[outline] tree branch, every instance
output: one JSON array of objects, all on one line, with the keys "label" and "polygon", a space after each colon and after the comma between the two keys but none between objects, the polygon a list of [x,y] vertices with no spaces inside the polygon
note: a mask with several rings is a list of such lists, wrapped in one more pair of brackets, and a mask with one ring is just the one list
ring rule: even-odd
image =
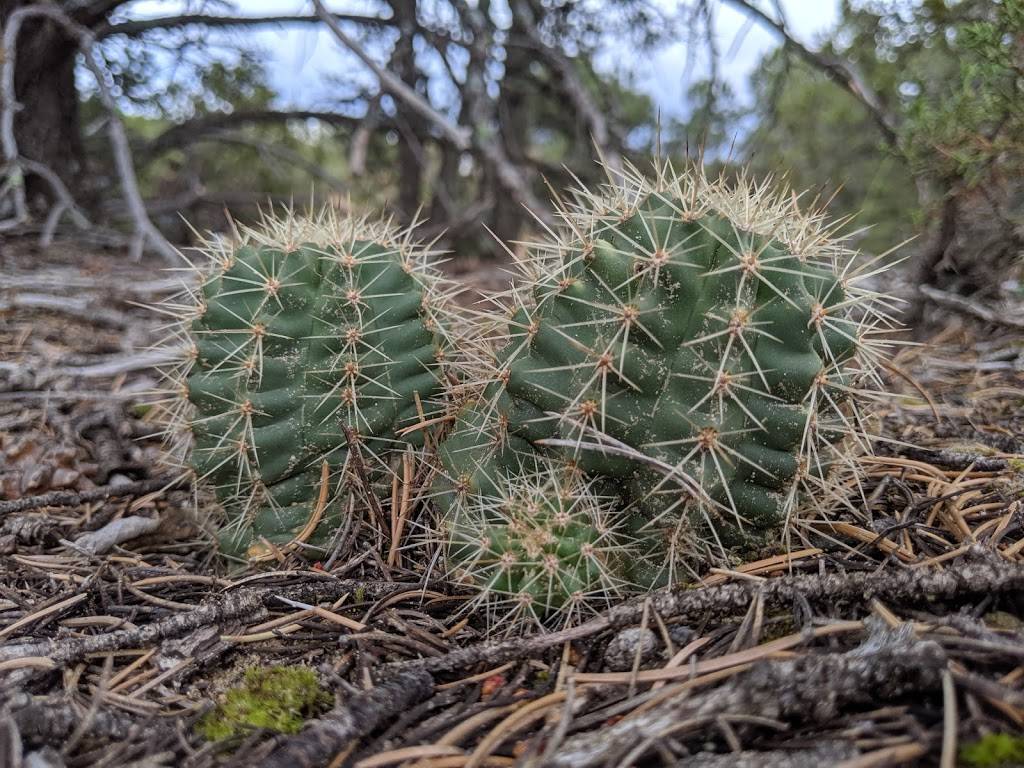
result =
[{"label": "tree branch", "polygon": [[529,42],[546,62],[558,80],[558,85],[572,104],[578,115],[589,128],[592,139],[609,170],[617,174],[622,174],[622,158],[617,148],[613,146],[611,132],[604,114],[581,79],[574,63],[566,54],[556,48],[549,46],[541,39],[529,3],[521,2],[514,7],[519,14]]},{"label": "tree branch", "polygon": [[[189,26],[203,26],[207,28],[220,28],[270,25],[315,24],[322,22],[322,18],[317,15],[232,16],[221,16],[196,13],[172,16],[132,20],[116,23],[106,23],[96,29],[95,33],[96,39],[104,39],[114,35],[137,36],[153,30],[179,28]],[[385,24],[388,20],[377,17],[352,14],[330,14],[335,20],[371,24]]]},{"label": "tree branch", "polygon": [[884,107],[878,96],[869,84],[862,79],[851,63],[809,48],[791,35],[784,21],[777,21],[747,0],[722,0],[727,3],[734,6],[763,25],[775,31],[783,40],[786,47],[792,50],[811,66],[823,72],[846,90],[864,106],[880,128],[887,143],[896,146],[898,140],[895,119]]},{"label": "tree branch", "polygon": [[341,29],[334,15],[327,11],[321,0],[313,0],[318,16],[327,26],[339,42],[357,56],[377,77],[382,88],[406,104],[416,113],[436,126],[449,141],[462,151],[470,148],[470,130],[456,124],[436,110],[423,98],[398,77],[381,66]]},{"label": "tree branch", "polygon": [[170,148],[194,142],[202,135],[240,124],[262,124],[284,122],[295,120],[312,120],[331,125],[356,127],[362,124],[362,119],[335,112],[303,110],[247,110],[228,113],[217,113],[200,116],[172,126],[148,143],[145,148],[146,154],[155,154]]}]

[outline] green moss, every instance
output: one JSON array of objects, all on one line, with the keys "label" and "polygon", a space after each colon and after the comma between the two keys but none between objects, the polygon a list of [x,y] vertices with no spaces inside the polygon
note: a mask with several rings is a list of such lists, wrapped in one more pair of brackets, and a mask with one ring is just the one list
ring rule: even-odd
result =
[{"label": "green moss", "polygon": [[983,619],[986,626],[996,630],[1016,631],[1021,629],[1024,624],[1018,617],[1013,614],[1006,611],[992,611],[984,615]]},{"label": "green moss", "polygon": [[1018,765],[1024,761],[1024,738],[1005,733],[990,733],[978,740],[964,745],[960,751],[960,764],[972,768],[984,768],[988,767]]},{"label": "green moss", "polygon": [[306,666],[251,668],[245,672],[243,684],[227,691],[220,704],[200,721],[197,727],[200,734],[209,741],[218,741],[243,736],[249,731],[260,728],[287,734],[298,733],[306,720],[328,708],[332,701],[331,696],[320,687],[315,672]]}]

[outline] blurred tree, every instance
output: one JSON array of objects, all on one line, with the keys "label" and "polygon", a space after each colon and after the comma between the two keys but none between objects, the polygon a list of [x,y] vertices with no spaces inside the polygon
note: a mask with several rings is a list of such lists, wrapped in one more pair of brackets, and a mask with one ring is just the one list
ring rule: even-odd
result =
[{"label": "blurred tree", "polygon": [[792,61],[779,49],[766,56],[753,80],[755,126],[744,142],[743,151],[755,173],[785,177],[796,190],[807,190],[805,196],[831,201],[829,210],[840,217],[851,217],[849,228],[855,228],[859,247],[877,254],[912,236],[922,225],[920,206],[912,170],[905,158],[887,148],[870,116],[850,94],[834,86],[823,73],[799,61]]},{"label": "blurred tree", "polygon": [[[1020,173],[1024,155],[1024,0],[873,0],[841,3],[839,24],[823,47],[812,49],[793,38],[776,2],[773,15],[747,0],[722,0],[775,30],[783,38],[783,54],[771,54],[756,81],[757,113],[762,124],[748,144],[761,165],[790,167],[801,180],[807,171],[831,177],[846,210],[866,209],[873,220],[889,220],[881,235],[892,225],[900,233],[920,210],[933,219],[932,234],[918,249],[916,280],[944,289],[992,296],[1019,259],[1023,243],[1024,188]],[[827,79],[840,85],[845,94],[827,92]],[[916,200],[908,192],[912,179]]]},{"label": "blurred tree", "polygon": [[[188,3],[183,14],[137,19],[131,0],[62,0],[34,5],[28,0],[0,0],[1,20],[7,21],[16,8],[48,8],[49,19],[30,18],[18,37],[13,98],[0,98],[5,113],[22,104],[12,134],[18,153],[56,169],[77,198],[105,218],[127,207],[108,191],[114,187],[116,155],[94,131],[83,141],[83,119],[91,126],[106,121],[108,109],[85,76],[75,82],[74,62],[81,40],[61,30],[68,23],[96,38],[102,73],[129,128],[133,157],[151,215],[229,204],[234,210],[268,197],[295,198],[312,177],[318,187],[376,205],[389,201],[400,219],[429,215],[427,234],[440,233],[475,250],[497,251],[480,222],[504,240],[514,239],[530,218],[527,207],[545,217],[546,181],[559,189],[577,178],[593,183],[601,173],[594,161],[599,152],[614,169],[628,150],[646,154],[655,138],[652,103],[594,67],[594,54],[611,40],[645,51],[673,37],[674,23],[644,0],[610,0],[605,5],[555,0],[464,3],[451,0],[384,0],[358,5],[362,13],[334,13],[317,0],[311,14],[259,17],[235,15],[230,4]],[[243,36],[232,54],[210,50],[209,29],[247,29],[269,23],[325,26],[352,58],[353,66],[336,73],[333,102],[322,109],[286,109],[269,87],[259,54],[247,48]],[[12,157],[7,164],[8,179],[34,171]],[[0,199],[0,226],[7,214]]]}]

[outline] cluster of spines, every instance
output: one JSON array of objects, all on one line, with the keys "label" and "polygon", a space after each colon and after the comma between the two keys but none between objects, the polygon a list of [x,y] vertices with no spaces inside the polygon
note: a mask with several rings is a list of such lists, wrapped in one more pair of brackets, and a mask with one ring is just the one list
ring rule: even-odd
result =
[{"label": "cluster of spines", "polygon": [[[255,226],[236,228],[233,239],[205,238],[197,249],[202,263],[191,264],[183,293],[160,308],[172,319],[163,347],[178,351],[177,360],[164,371],[166,387],[157,403],[163,410],[168,457],[195,472],[198,483],[212,484],[229,517],[221,532],[222,543],[240,535],[246,527],[278,533],[277,542],[303,526],[281,510],[296,502],[306,502],[302,515],[312,517],[323,482],[339,493],[352,440],[373,470],[388,471],[390,448],[407,443],[395,434],[397,428],[424,420],[441,403],[441,375],[448,341],[444,319],[452,288],[439,274],[435,251],[414,241],[414,228],[398,229],[389,221],[349,217],[329,206],[316,213],[267,215]],[[331,472],[321,480],[324,466]]]}]

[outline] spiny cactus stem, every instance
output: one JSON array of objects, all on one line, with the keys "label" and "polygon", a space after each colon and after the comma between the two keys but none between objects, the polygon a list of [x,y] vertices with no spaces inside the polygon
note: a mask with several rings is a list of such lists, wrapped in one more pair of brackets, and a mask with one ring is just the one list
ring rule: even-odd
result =
[{"label": "spiny cactus stem", "polygon": [[276,546],[265,539],[251,547],[249,551],[249,561],[255,563],[266,562],[279,559],[281,555],[285,554],[299,547],[312,535],[323,516],[329,497],[329,487],[330,465],[325,459],[321,466],[320,482],[317,502],[310,517],[304,526],[291,541],[281,546]]}]

